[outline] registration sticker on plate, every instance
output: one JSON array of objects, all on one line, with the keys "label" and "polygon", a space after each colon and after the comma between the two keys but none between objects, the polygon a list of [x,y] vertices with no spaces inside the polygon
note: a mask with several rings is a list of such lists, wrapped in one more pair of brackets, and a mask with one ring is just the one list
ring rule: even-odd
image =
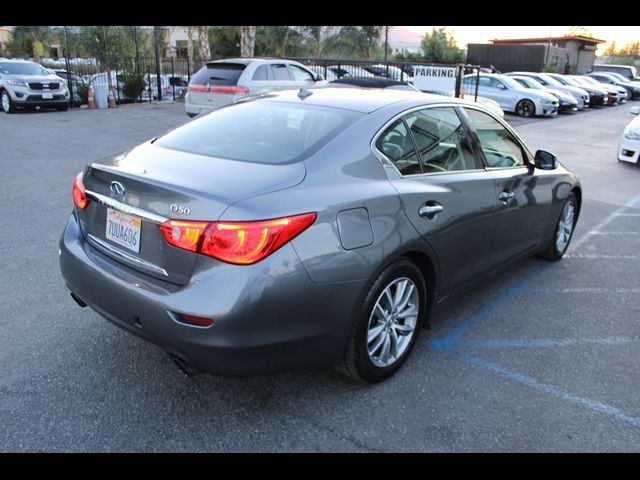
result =
[{"label": "registration sticker on plate", "polygon": [[133,216],[108,208],[107,210],[106,229],[106,239],[110,240],[131,250],[138,253],[140,249],[141,220]]},{"label": "registration sticker on plate", "polygon": [[53,94],[51,93],[42,93],[42,98],[45,99],[53,99]]}]

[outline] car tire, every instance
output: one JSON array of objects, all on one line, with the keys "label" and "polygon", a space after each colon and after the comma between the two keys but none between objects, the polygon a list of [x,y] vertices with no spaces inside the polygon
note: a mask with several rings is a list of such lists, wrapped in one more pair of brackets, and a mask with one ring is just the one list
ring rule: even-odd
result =
[{"label": "car tire", "polygon": [[191,118],[193,118],[197,116],[199,114],[188,112],[187,111],[187,115]]},{"label": "car tire", "polygon": [[571,240],[576,223],[578,214],[578,204],[576,196],[572,193],[564,203],[555,227],[554,232],[545,249],[540,255],[541,257],[551,261],[558,261],[563,257],[567,250]]},{"label": "car tire", "polygon": [[68,109],[68,105],[63,105],[65,106],[61,106],[57,107],[57,110],[60,111],[67,111]]},{"label": "car tire", "polygon": [[516,112],[519,116],[527,118],[535,115],[535,105],[532,101],[524,99],[520,101],[516,106]]},{"label": "car tire", "polygon": [[427,310],[427,285],[419,268],[412,261],[402,258],[386,268],[378,275],[369,288],[360,306],[352,332],[345,351],[343,363],[336,368],[341,372],[362,383],[375,383],[385,380],[399,370],[408,357],[415,344]]},{"label": "car tire", "polygon": [[16,109],[15,105],[10,96],[4,89],[0,93],[0,108],[7,113],[15,113]]}]

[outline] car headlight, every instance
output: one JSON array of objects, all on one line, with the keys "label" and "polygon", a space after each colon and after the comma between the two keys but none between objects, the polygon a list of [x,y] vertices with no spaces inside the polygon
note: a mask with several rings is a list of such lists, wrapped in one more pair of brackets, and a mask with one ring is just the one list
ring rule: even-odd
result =
[{"label": "car headlight", "polygon": [[10,85],[17,87],[27,87],[27,83],[23,81],[10,79],[6,81]]},{"label": "car headlight", "polygon": [[553,103],[553,101],[546,99],[544,99],[540,102],[543,104],[548,105],[552,105]]},{"label": "car headlight", "polygon": [[627,139],[632,140],[640,140],[640,133],[637,133],[632,131],[628,131],[624,133],[624,137]]}]

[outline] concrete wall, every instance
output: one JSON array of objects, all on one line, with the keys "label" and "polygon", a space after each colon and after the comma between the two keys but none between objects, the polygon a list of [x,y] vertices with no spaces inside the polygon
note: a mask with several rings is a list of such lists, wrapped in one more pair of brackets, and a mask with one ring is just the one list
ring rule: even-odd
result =
[{"label": "concrete wall", "polygon": [[541,71],[544,65],[546,50],[546,46],[542,45],[504,45],[482,44],[468,44],[467,57],[467,63],[488,67],[492,64],[498,70],[502,72],[517,71]]}]

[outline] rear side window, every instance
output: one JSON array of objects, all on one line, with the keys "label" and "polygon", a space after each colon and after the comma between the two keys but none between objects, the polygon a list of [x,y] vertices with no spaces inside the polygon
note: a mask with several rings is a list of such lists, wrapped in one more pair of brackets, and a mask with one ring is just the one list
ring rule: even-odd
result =
[{"label": "rear side window", "polygon": [[402,175],[413,175],[422,173],[421,165],[408,130],[402,120],[397,120],[380,136],[376,142],[376,148],[392,161]]},{"label": "rear side window", "polygon": [[267,65],[260,65],[256,70],[253,75],[252,80],[257,81],[264,81],[268,80],[268,69]]},{"label": "rear side window", "polygon": [[215,111],[174,130],[159,138],[153,143],[163,147],[196,154],[227,159],[268,164],[282,164],[300,161],[314,153],[360,117],[360,113],[339,109],[330,109],[308,105],[286,104],[264,101],[252,101],[235,104]]},{"label": "rear side window", "polygon": [[213,85],[232,86],[236,85],[240,76],[246,67],[245,65],[232,63],[216,63],[207,65],[201,69],[193,76],[191,80],[193,83],[206,85],[207,84]]},{"label": "rear side window", "polygon": [[274,80],[283,80],[287,81],[291,80],[289,72],[286,65],[282,64],[271,65],[272,72]]}]

